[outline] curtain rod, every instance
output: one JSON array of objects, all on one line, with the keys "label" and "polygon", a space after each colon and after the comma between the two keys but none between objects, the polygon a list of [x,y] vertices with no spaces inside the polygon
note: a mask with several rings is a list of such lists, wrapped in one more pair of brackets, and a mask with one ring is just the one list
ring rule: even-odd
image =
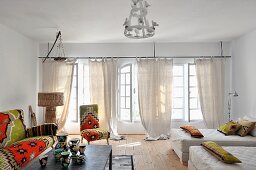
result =
[{"label": "curtain rod", "polygon": [[[135,58],[177,58],[175,59],[184,58],[188,59],[203,58],[231,58],[231,56],[186,56],[188,57],[184,56],[179,56],[181,57],[176,56],[170,57],[172,56],[168,57],[156,57],[158,56],[152,57],[154,56],[146,57],[138,57],[132,56],[122,57],[118,57],[114,56],[116,57],[65,57],[67,58],[82,59],[95,59],[110,58],[115,58],[122,59],[133,58],[137,59]],[[49,57],[46,59],[53,59],[57,57],[55,57]],[[40,58],[46,58],[44,57],[37,57]]]}]

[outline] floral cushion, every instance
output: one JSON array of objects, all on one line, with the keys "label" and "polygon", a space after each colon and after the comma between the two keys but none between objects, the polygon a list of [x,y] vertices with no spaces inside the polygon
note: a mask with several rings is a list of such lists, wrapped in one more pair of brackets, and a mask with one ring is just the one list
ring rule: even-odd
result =
[{"label": "floral cushion", "polygon": [[24,124],[23,117],[24,114],[22,110],[18,109],[14,109],[16,110],[11,110],[3,112],[0,112],[0,148],[11,144],[21,140],[25,138],[26,136],[26,128]]},{"label": "floral cushion", "polygon": [[241,125],[236,122],[230,121],[220,126],[217,130],[222,133],[226,135],[234,135],[241,127]]},{"label": "floral cushion", "polygon": [[5,170],[12,169],[19,169],[24,166],[48,148],[52,146],[54,142],[53,138],[48,136],[43,136],[39,137],[27,138],[18,142],[12,144],[0,150],[0,169],[7,169]]},{"label": "floral cushion", "polygon": [[95,128],[97,129],[85,129],[81,132],[81,136],[89,142],[92,141],[98,140],[105,139],[109,138],[109,132],[107,130],[99,128]]},{"label": "floral cushion", "polygon": [[255,126],[255,122],[252,122],[248,120],[241,120],[237,122],[241,125],[241,127],[240,129],[237,133],[238,135],[242,137],[245,136],[251,132]]},{"label": "floral cushion", "polygon": [[202,145],[207,151],[221,161],[225,163],[233,164],[234,163],[241,163],[241,161],[230,153],[228,152],[216,143],[211,141],[206,141],[208,142],[203,142]]},{"label": "floral cushion", "polygon": [[202,133],[196,128],[190,125],[184,125],[180,127],[182,129],[189,133],[190,133],[191,136],[196,138],[200,138],[204,137]]}]

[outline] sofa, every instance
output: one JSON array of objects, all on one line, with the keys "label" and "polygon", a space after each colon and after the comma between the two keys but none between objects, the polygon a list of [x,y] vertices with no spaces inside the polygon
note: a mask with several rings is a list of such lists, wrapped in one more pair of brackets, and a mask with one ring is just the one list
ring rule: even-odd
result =
[{"label": "sofa", "polygon": [[47,149],[53,146],[54,142],[53,136],[56,136],[57,126],[54,124],[46,124],[26,129],[23,118],[25,113],[20,109],[14,109],[16,110],[11,110],[0,112],[0,169],[11,170],[16,169],[20,169],[25,166],[31,161]]}]

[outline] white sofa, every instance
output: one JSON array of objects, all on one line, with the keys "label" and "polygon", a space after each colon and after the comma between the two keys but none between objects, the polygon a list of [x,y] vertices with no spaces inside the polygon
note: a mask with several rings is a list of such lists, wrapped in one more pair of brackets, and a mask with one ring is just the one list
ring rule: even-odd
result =
[{"label": "white sofa", "polygon": [[202,142],[207,141],[213,141],[217,143],[222,146],[243,146],[256,147],[256,137],[250,136],[241,137],[237,135],[232,135],[226,136],[215,129],[199,129],[200,131],[204,136],[203,138],[194,138],[190,136],[190,134],[181,129],[172,129],[171,132],[171,140],[170,138],[172,148],[176,153],[180,159],[181,163],[187,164],[187,163],[189,159],[189,147],[192,146],[200,146]]}]

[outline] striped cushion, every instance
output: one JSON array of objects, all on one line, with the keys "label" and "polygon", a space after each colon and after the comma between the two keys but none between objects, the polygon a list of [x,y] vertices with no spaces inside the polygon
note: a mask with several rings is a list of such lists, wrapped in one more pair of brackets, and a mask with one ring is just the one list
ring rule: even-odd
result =
[{"label": "striped cushion", "polygon": [[54,123],[47,123],[49,124],[45,124],[37,126],[30,128],[27,129],[27,137],[41,136],[45,136],[49,135],[51,136],[55,136],[57,131],[57,125]]}]

